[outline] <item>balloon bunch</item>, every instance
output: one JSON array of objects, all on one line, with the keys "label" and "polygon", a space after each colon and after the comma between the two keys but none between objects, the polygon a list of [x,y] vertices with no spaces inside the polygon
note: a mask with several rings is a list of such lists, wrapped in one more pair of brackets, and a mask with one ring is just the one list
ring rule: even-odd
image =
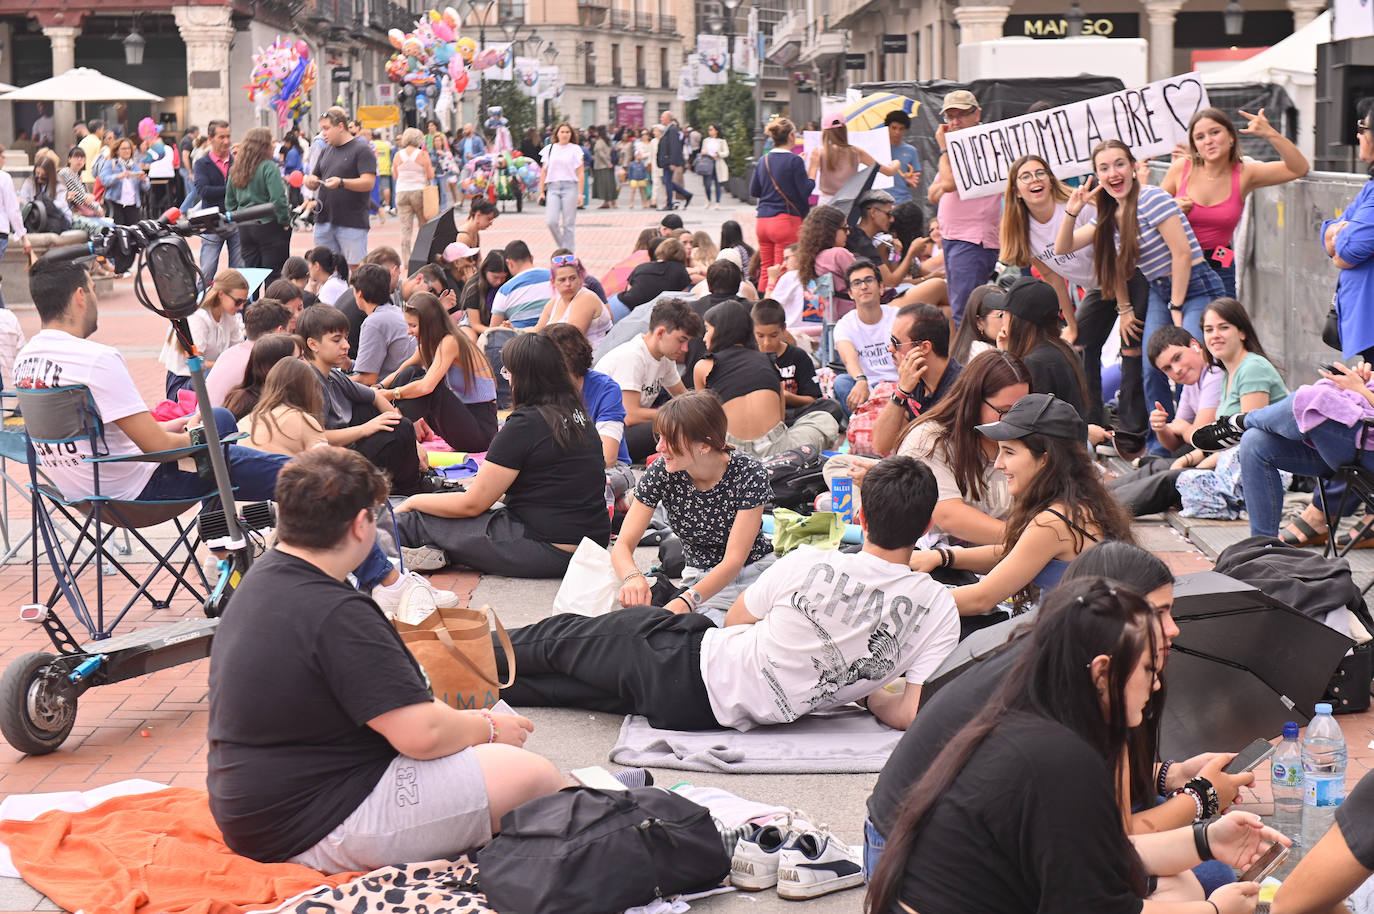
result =
[{"label": "balloon bunch", "polygon": [[137,131],[140,141],[148,141],[152,140],[141,159],[141,163],[148,164],[162,159],[166,152],[166,147],[160,136],[161,131],[159,125],[150,117],[145,117],[137,124]]},{"label": "balloon bunch", "polygon": [[251,100],[261,108],[276,111],[279,129],[307,114],[311,106],[311,93],[317,80],[317,66],[305,41],[279,38],[267,48],[260,48],[254,58],[250,83],[245,86]]},{"label": "balloon bunch", "polygon": [[407,33],[395,28],[388,32],[389,41],[397,51],[386,63],[386,73],[391,80],[403,86],[402,97],[415,99],[418,108],[424,108],[434,103],[443,90],[460,95],[468,88],[471,70],[481,71],[493,67],[503,67],[509,65],[509,53],[494,48],[480,49],[473,38],[457,35],[462,19],[452,6],[441,10],[429,10],[416,21],[413,30]]}]

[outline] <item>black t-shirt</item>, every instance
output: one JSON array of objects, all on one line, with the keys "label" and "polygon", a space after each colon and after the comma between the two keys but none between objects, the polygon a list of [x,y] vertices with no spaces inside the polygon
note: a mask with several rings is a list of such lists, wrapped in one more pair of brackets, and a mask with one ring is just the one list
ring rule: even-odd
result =
[{"label": "black t-shirt", "polygon": [[[377,164],[375,151],[370,142],[360,137],[356,137],[340,146],[327,145],[319,156],[313,173],[323,180],[330,177],[356,178],[364,174],[377,174]],[[327,223],[340,226],[366,229],[370,227],[370,191],[352,191],[342,187],[331,189],[321,185],[318,192],[320,206],[316,223]]]},{"label": "black t-shirt", "polygon": [[[709,356],[704,340],[704,336],[699,336],[691,339],[688,344],[688,350],[683,362],[683,374],[685,386],[694,389],[694,369],[697,362]],[[718,295],[713,293],[702,297],[689,304],[704,321],[706,313],[717,304],[727,301],[738,300],[736,295]],[[747,309],[748,306],[741,302]]]},{"label": "black t-shirt", "polygon": [[907,856],[900,900],[922,914],[1093,912],[1097,914],[1138,914],[1144,903],[1130,888],[1129,854],[1110,769],[1093,748],[1065,726],[1036,715],[1020,712],[1009,715],[982,741],[929,813]]},{"label": "black t-shirt", "polygon": [[585,536],[604,546],[609,542],[609,519],[605,498],[605,466],[601,440],[589,418],[579,411],[582,422],[573,426],[579,443],[574,451],[566,452],[559,447],[543,414],[534,407],[516,408],[492,441],[487,453],[487,461],[520,473],[504,495],[504,503],[535,539],[550,543],[577,544]]},{"label": "black t-shirt", "polygon": [[776,393],[780,391],[781,379],[771,358],[762,352],[740,346],[734,346],[706,356],[714,362],[706,381],[706,388],[715,392],[724,403],[763,389]]},{"label": "black t-shirt", "polygon": [[1365,774],[1336,811],[1335,819],[1346,842],[1355,858],[1365,869],[1374,870],[1374,775]]},{"label": "black t-shirt", "polygon": [[859,226],[855,225],[850,228],[845,247],[858,258],[866,260],[875,265],[880,265],[884,262],[871,237],[866,234]]},{"label": "black t-shirt", "polygon": [[815,367],[809,355],[793,344],[786,344],[783,351],[771,357],[788,393],[819,398],[823,395],[815,377]]},{"label": "black t-shirt", "polygon": [[1022,360],[1031,377],[1031,391],[1037,393],[1050,393],[1070,404],[1086,422],[1087,412],[1077,374],[1062,351],[1051,343],[1041,343],[1029,352]]},{"label": "black t-shirt", "polygon": [[273,549],[253,565],[234,596],[232,612],[225,614],[213,641],[209,679],[209,747],[207,783],[211,810],[228,846],[237,853],[265,863],[283,861],[314,845],[350,815],[369,794],[398,752],[366,722],[390,711],[432,700],[423,674],[376,604],[368,597],[303,560]]},{"label": "black t-shirt", "polygon": [[333,307],[348,317],[350,326],[348,336],[350,357],[356,358],[359,350],[361,327],[366,315],[357,304],[353,289],[351,286],[336,299]]},{"label": "black t-shirt", "polygon": [[1006,648],[966,667],[958,676],[931,695],[923,694],[920,710],[911,726],[907,729],[882,769],[867,804],[869,817],[881,835],[888,836],[901,803],[909,789],[923,776],[948,741],[983,708],[1027,642],[1017,638]]},{"label": "black t-shirt", "polygon": [[939,381],[934,389],[928,388],[924,380],[920,381],[906,404],[907,413],[911,419],[915,419],[945,396],[952,387],[963,367],[956,359],[949,359]]},{"label": "black t-shirt", "polygon": [[682,292],[690,288],[692,283],[686,266],[675,260],[669,261],[653,261],[637,265],[632,271],[627,281],[627,288],[619,294],[621,302],[632,309],[648,302],[665,292]]}]

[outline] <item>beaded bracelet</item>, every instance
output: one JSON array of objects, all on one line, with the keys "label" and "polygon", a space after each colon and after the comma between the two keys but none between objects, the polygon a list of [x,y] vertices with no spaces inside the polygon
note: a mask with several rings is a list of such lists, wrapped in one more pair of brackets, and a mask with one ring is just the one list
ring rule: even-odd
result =
[{"label": "beaded bracelet", "polygon": [[626,584],[632,579],[636,577],[644,577],[644,573],[637,569],[622,579],[622,584]]},{"label": "beaded bracelet", "polygon": [[1203,801],[1198,791],[1194,788],[1185,786],[1174,791],[1170,796],[1170,798],[1185,794],[1192,798],[1196,806],[1196,813],[1194,821],[1200,821],[1203,817],[1204,808]]},{"label": "beaded bracelet", "polygon": [[1157,776],[1156,787],[1156,792],[1158,796],[1164,796],[1167,792],[1167,775],[1171,767],[1175,764],[1175,760],[1167,760],[1162,763]]},{"label": "beaded bracelet", "polygon": [[485,711],[479,712],[488,724],[490,732],[488,742],[489,744],[497,742],[499,735],[499,730],[491,714]]}]

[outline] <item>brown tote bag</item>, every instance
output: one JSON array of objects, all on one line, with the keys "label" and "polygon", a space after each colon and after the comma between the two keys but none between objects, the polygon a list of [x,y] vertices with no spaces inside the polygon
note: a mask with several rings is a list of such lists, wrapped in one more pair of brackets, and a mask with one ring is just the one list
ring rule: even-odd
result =
[{"label": "brown tote bag", "polygon": [[[512,685],[515,674],[514,652],[507,633],[499,619],[488,605],[478,610],[463,608],[439,608],[417,625],[394,621],[395,628],[429,679],[434,697],[457,709],[479,709],[492,707],[499,699],[501,689]],[[499,682],[491,632],[492,622],[509,663],[509,675],[506,682]]]},{"label": "brown tote bag", "polygon": [[428,184],[422,190],[422,212],[423,220],[427,222],[437,218],[440,213],[440,190],[438,186],[433,184]]}]

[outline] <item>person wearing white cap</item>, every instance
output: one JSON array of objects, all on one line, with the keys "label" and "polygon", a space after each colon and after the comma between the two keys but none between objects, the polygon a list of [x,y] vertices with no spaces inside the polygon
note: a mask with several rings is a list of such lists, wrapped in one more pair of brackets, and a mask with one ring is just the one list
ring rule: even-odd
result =
[{"label": "person wearing white cap", "polygon": [[[872,166],[878,164],[870,153],[849,143],[846,124],[842,115],[837,113],[828,116],[823,120],[822,145],[810,153],[807,168],[808,177],[815,181],[819,202],[823,204],[829,203],[848,180],[857,174],[861,166]],[[889,176],[896,175],[902,164],[894,160],[878,167],[881,173]]]},{"label": "person wearing white cap", "polygon": [[936,139],[941,151],[938,176],[929,189],[928,200],[938,205],[938,217],[942,233],[951,316],[956,327],[960,324],[969,292],[988,280],[997,262],[1000,251],[1000,224],[1001,198],[995,195],[966,200],[959,195],[948,156],[945,151],[947,133],[977,126],[981,120],[981,109],[975,94],[961,88],[946,94],[940,112],[945,122],[937,128]]}]

